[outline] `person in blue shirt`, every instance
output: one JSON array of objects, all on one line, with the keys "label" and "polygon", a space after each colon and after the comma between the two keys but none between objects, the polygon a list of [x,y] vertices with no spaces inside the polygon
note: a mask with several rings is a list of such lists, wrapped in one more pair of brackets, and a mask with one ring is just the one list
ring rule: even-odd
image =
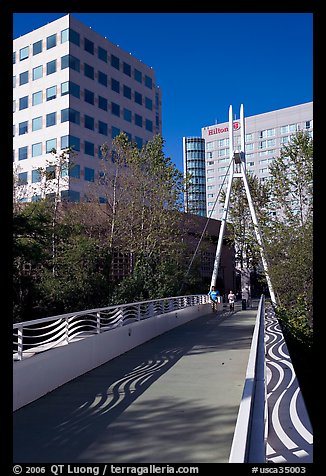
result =
[{"label": "person in blue shirt", "polygon": [[217,311],[217,306],[219,293],[218,290],[216,290],[215,286],[212,286],[212,287],[208,294],[210,298],[212,306],[213,313]]}]

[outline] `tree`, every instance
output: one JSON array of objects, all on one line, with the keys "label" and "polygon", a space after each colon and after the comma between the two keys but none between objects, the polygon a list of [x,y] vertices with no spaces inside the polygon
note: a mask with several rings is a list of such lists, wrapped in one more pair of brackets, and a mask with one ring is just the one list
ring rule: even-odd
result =
[{"label": "tree", "polygon": [[49,260],[51,261],[51,216],[46,202],[40,202],[38,203],[26,203],[21,206],[14,209],[13,220],[13,309],[14,321],[22,320],[30,318],[30,313],[33,306],[38,300],[38,291],[37,287],[44,267]]},{"label": "tree", "polygon": [[280,156],[273,163],[270,168],[271,207],[274,213],[269,224],[268,237],[267,243],[271,266],[271,277],[278,293],[282,308],[293,309],[295,313],[297,308],[304,309],[305,320],[311,327],[313,319],[313,298],[312,294],[313,288],[313,142],[307,133],[300,131],[291,138],[290,143],[282,148]]},{"label": "tree", "polygon": [[[126,135],[122,133],[113,140],[111,150],[105,144],[102,148],[102,154],[104,158],[99,178],[90,188],[89,195],[94,203],[98,203],[98,219],[103,221],[103,215],[110,231],[108,238],[111,252],[116,251],[130,255],[133,266],[133,279],[137,279],[142,289],[138,294],[144,298],[150,295],[150,282],[157,282],[156,278],[158,274],[163,276],[160,270],[168,263],[175,264],[180,262],[180,253],[184,247],[180,238],[183,233],[181,222],[180,209],[182,204],[183,176],[172,163],[170,159],[164,156],[163,147],[164,142],[161,136],[156,136],[140,149],[134,144],[129,141]],[[102,199],[100,204],[98,200],[100,195]],[[138,289],[138,285],[134,284],[134,289]]]}]

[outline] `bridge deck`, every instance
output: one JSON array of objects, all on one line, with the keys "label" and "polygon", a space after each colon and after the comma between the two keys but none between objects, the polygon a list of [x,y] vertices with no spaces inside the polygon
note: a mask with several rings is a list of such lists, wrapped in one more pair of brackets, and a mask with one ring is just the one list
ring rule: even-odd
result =
[{"label": "bridge deck", "polygon": [[98,462],[133,463],[209,463],[228,462],[245,376],[257,309],[240,310],[240,305],[236,304],[235,312],[209,313],[164,334],[134,349],[63,386],[34,402],[16,411],[13,416],[14,462],[94,463]]}]

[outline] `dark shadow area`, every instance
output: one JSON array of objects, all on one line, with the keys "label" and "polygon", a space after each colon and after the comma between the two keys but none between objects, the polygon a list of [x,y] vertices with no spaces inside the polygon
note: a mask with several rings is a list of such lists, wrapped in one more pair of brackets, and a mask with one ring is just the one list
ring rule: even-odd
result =
[{"label": "dark shadow area", "polygon": [[316,389],[312,376],[316,361],[313,352],[313,348],[298,340],[293,336],[281,325],[284,337],[299,384],[312,427],[316,427],[316,416],[314,412],[316,408]]},{"label": "dark shadow area", "polygon": [[[14,462],[24,463],[51,462],[106,462],[115,458],[120,462],[160,462],[161,453],[167,462],[190,462],[189,457],[192,453],[191,446],[202,448],[202,462],[218,462],[219,443],[231,445],[238,407],[231,404],[225,408],[205,406],[204,401],[189,401],[188,396],[172,398],[162,395],[139,402],[137,406],[131,406],[186,354],[194,358],[199,355],[230,350],[249,349],[255,320],[245,312],[240,314],[236,311],[232,313],[207,314],[151,340],[81,376],[17,411],[13,414]],[[190,447],[183,454],[179,444],[183,437],[188,439]],[[226,427],[223,442],[219,442],[218,421]],[[153,453],[149,459],[150,444],[157,453]],[[202,392],[210,391],[209,381],[206,388],[202,388]],[[128,410],[127,422],[122,423]],[[213,443],[215,450],[207,450]]]}]

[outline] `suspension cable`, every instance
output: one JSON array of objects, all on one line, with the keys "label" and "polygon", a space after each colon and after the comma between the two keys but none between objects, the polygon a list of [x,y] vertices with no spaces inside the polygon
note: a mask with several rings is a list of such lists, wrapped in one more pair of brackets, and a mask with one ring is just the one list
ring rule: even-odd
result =
[{"label": "suspension cable", "polygon": [[181,293],[183,286],[188,275],[201,243],[206,230],[208,226],[209,220],[210,220],[216,205],[218,199],[221,193],[222,189],[223,186],[229,171],[230,167],[232,163],[233,159],[231,159],[227,170],[222,183],[219,190],[212,209],[206,221],[206,223],[196,247],[195,251],[193,255],[187,270],[183,279],[183,281],[181,287],[179,291],[179,295]]}]

